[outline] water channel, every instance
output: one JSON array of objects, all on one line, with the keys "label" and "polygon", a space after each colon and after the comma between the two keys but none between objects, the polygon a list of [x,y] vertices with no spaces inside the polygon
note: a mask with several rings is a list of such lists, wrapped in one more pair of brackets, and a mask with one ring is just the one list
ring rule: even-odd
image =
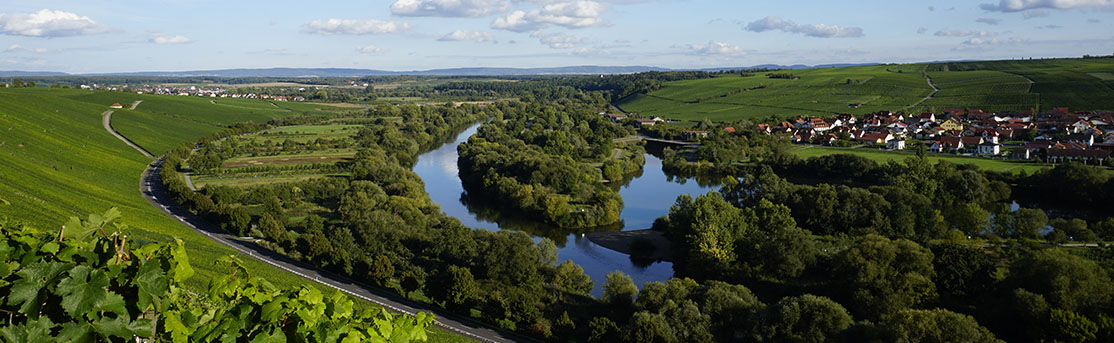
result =
[{"label": "water channel", "polygon": [[[570,260],[581,266],[596,283],[593,294],[598,296],[606,274],[617,270],[629,275],[638,286],[646,282],[667,280],[673,276],[672,262],[635,263],[626,255],[592,243],[580,233],[549,226],[524,218],[517,218],[499,213],[498,209],[471,201],[466,196],[459,176],[457,146],[476,133],[480,124],[475,124],[459,134],[455,138],[436,149],[421,155],[413,169],[424,181],[426,190],[432,200],[439,205],[445,214],[458,218],[465,226],[490,230],[517,230],[527,232],[537,240],[544,236],[554,240],[559,248],[558,257],[559,263]],[[626,206],[621,214],[621,223],[607,230],[633,230],[649,228],[655,219],[668,213],[670,207],[680,194],[701,195],[717,188],[699,185],[694,179],[668,177],[662,170],[662,160],[647,153],[643,173],[619,189]]]}]

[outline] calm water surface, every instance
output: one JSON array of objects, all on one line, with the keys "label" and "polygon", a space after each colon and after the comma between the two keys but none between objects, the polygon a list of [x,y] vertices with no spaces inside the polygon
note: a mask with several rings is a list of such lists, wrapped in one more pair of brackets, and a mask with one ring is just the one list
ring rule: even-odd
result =
[{"label": "calm water surface", "polygon": [[[441,206],[442,211],[448,215],[457,218],[466,226],[491,230],[517,230],[529,233],[536,240],[546,236],[553,239],[559,247],[559,263],[569,259],[581,266],[596,283],[594,294],[598,296],[606,274],[617,270],[627,273],[639,287],[645,282],[667,280],[673,276],[672,262],[653,262],[648,265],[635,263],[626,255],[592,243],[577,232],[541,224],[532,220],[499,213],[496,208],[468,201],[459,178],[457,146],[476,133],[479,123],[458,134],[454,140],[420,156],[413,170],[424,180],[426,190],[433,201]],[[619,190],[625,204],[621,224],[607,230],[632,230],[649,228],[655,219],[668,213],[670,207],[680,194],[700,195],[716,189],[698,185],[695,179],[670,178],[663,173],[660,158],[647,154],[643,173]]]}]

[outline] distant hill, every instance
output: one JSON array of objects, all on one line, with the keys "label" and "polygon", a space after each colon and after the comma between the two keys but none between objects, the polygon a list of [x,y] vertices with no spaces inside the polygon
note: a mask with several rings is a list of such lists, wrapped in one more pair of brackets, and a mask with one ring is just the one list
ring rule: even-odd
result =
[{"label": "distant hill", "polygon": [[0,71],[0,77],[17,77],[40,76],[66,76],[71,74],[56,72],[34,71]]},{"label": "distant hill", "polygon": [[486,76],[530,75],[583,75],[606,74],[627,74],[654,71],[686,71],[690,70],[715,71],[762,68],[773,69],[800,69],[868,65],[876,64],[833,64],[812,66],[802,65],[780,65],[767,64],[747,67],[732,67],[675,69],[647,66],[577,66],[530,68],[508,68],[474,67],[403,71],[394,71],[370,69],[330,68],[249,68],[182,71],[152,71],[140,72],[72,74],[57,72],[0,71],[0,77],[53,76],[136,76],[159,77],[275,77],[289,78],[383,76],[406,75],[433,76],[463,76],[467,75]]}]

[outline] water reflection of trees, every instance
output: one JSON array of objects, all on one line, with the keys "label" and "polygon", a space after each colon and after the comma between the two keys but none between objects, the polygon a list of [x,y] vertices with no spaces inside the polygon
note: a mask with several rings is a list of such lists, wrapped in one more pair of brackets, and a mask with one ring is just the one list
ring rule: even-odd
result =
[{"label": "water reflection of trees", "polygon": [[620,231],[624,226],[623,220],[611,225],[588,228],[582,228],[570,229],[546,224],[539,219],[533,218],[526,214],[511,210],[489,200],[463,192],[459,200],[477,220],[497,223],[500,229],[522,231],[536,237],[544,237],[553,240],[558,246],[563,248],[567,244],[568,234],[581,234],[593,232]]}]

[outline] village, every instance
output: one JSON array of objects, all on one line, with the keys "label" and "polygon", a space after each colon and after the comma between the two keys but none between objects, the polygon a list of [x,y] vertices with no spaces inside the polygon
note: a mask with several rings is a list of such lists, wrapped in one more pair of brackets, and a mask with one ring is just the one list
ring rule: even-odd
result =
[{"label": "village", "polygon": [[[1052,163],[1076,161],[1086,164],[1105,165],[1114,149],[1114,111],[1086,111],[1072,112],[1067,108],[1056,108],[1051,111],[1037,114],[1032,111],[989,113],[981,110],[947,109],[942,114],[928,113],[909,115],[883,111],[858,117],[852,114],[842,114],[829,118],[805,117],[773,124],[757,124],[755,129],[763,133],[782,137],[796,144],[802,144],[896,151],[910,149],[922,144],[927,152],[1001,159],[1028,160]],[[624,114],[600,113],[615,122],[625,122],[638,128],[650,126],[668,121],[658,117],[636,118]],[[708,136],[708,131],[687,130],[682,132],[682,138],[688,141],[695,141]],[[733,127],[725,127],[730,134],[736,131]]]}]

